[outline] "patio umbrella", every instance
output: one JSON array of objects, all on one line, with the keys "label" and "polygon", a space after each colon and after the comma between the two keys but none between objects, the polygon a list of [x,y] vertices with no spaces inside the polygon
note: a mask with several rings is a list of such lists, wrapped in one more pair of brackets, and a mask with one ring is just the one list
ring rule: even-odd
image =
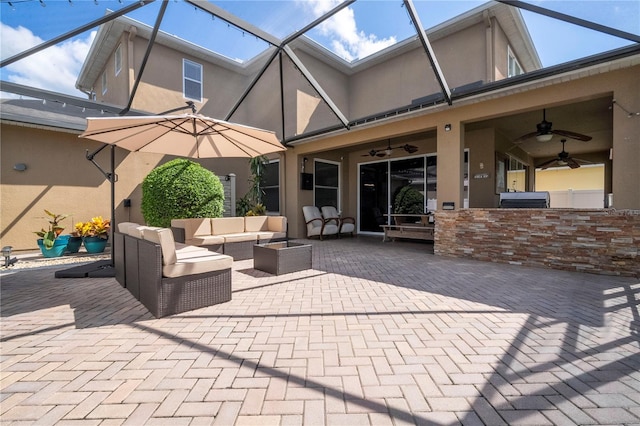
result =
[{"label": "patio umbrella", "polygon": [[219,120],[197,114],[174,115],[87,118],[87,130],[78,137],[86,138],[121,147],[130,151],[148,152],[194,158],[253,157],[285,150],[286,149],[276,137],[274,132]]},{"label": "patio umbrella", "polygon": [[[87,118],[87,129],[78,137],[95,140],[111,145],[111,172],[107,173],[93,160],[93,156],[103,148],[92,154],[87,153],[87,158],[95,164],[111,183],[111,223],[113,228],[115,221],[115,166],[114,147],[118,146],[131,151],[148,152],[194,158],[206,158],[241,157],[250,158],[286,150],[276,137],[274,132],[219,120],[197,114],[108,117]],[[100,276],[114,276],[114,250],[111,250],[111,264],[106,267],[100,266]]]}]

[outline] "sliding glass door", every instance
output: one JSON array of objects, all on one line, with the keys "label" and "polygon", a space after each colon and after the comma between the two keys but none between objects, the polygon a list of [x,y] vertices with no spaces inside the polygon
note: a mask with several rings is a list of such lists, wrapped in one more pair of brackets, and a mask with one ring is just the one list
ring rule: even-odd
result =
[{"label": "sliding glass door", "polygon": [[360,195],[359,210],[359,232],[382,232],[380,225],[387,223],[387,214],[389,209],[388,192],[388,160],[383,162],[360,164],[359,177],[359,191]]},{"label": "sliding glass door", "polygon": [[422,214],[436,209],[436,195],[437,163],[435,155],[388,160],[359,165],[359,233],[379,233],[384,230],[379,226],[390,223],[389,214],[399,213]]}]

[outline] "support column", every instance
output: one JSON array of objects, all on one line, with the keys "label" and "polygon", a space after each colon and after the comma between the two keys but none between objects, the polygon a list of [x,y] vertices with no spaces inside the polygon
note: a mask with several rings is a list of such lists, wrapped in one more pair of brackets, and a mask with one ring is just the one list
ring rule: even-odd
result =
[{"label": "support column", "polygon": [[635,115],[635,111],[640,111],[640,101],[637,94],[640,89],[640,83],[637,78],[634,83],[614,92],[614,99],[618,105],[613,105],[613,146],[612,177],[613,207],[617,209],[640,209],[640,190],[638,190],[638,182],[640,182],[640,142],[640,116]]},{"label": "support column", "polygon": [[464,194],[463,190],[464,154],[464,130],[462,122],[448,121],[439,123],[437,130],[437,190],[438,210],[441,210],[444,202],[454,202],[456,211],[463,207],[463,198]]}]

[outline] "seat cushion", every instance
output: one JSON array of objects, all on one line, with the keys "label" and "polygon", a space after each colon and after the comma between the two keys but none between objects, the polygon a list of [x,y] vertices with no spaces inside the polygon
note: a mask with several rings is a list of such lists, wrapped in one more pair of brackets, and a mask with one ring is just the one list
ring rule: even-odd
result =
[{"label": "seat cushion", "polygon": [[323,231],[323,235],[333,235],[337,234],[339,229],[337,225],[333,224],[327,223],[324,228]]},{"label": "seat cushion", "polygon": [[341,232],[344,233],[350,233],[355,231],[355,225],[352,223],[343,223],[342,225]]},{"label": "seat cushion", "polygon": [[186,258],[178,260],[176,263],[163,266],[163,276],[172,278],[221,270],[230,269],[233,264],[233,258],[230,256],[211,252],[211,254],[206,256],[199,256]]},{"label": "seat cushion", "polygon": [[219,245],[224,244],[224,237],[218,236],[208,235],[210,236],[200,236],[194,237],[190,239],[185,242],[187,244],[200,246]]},{"label": "seat cushion", "polygon": [[257,241],[258,237],[258,233],[242,232],[243,233],[226,234],[222,235],[225,243],[239,242],[252,241]]},{"label": "seat cushion", "polygon": [[211,253],[207,248],[192,245],[188,245],[181,243],[176,242],[175,247],[176,255],[178,259],[186,255],[190,255],[193,253],[200,253],[200,255],[207,255]]},{"label": "seat cushion", "polygon": [[283,232],[262,231],[257,233],[259,241],[260,240],[282,239],[286,239],[287,233]]}]

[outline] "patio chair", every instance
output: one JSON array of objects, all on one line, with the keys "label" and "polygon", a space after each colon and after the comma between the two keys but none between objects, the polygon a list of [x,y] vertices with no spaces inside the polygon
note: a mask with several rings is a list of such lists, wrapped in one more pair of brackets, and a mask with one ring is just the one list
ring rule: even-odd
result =
[{"label": "patio chair", "polygon": [[323,206],[321,209],[322,215],[327,223],[332,223],[338,225],[338,236],[349,233],[352,237],[354,235],[355,227],[355,218],[351,217],[342,217],[334,206]]},{"label": "patio chair", "polygon": [[317,235],[321,240],[328,235],[337,235],[339,230],[338,226],[334,223],[328,223],[323,217],[318,207],[314,206],[303,206],[303,212],[307,229],[307,237],[310,238]]}]

